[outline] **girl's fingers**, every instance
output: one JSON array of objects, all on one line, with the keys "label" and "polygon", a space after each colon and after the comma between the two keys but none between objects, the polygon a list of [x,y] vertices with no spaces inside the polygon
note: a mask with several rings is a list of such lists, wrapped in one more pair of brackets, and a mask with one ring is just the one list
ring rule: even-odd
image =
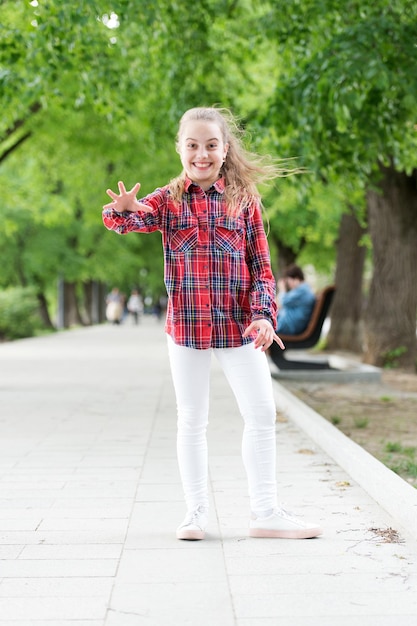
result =
[{"label": "girl's fingers", "polygon": [[123,182],[119,180],[118,185],[120,196],[126,195],[135,197],[138,192],[140,188],[140,183],[136,183],[132,188],[130,191],[127,191]]},{"label": "girl's fingers", "polygon": [[136,183],[132,189],[127,193],[124,183],[121,181],[118,182],[119,195],[110,189],[107,189],[106,192],[114,202],[103,205],[103,209],[112,209],[118,207],[118,201],[127,196],[131,196],[135,199],[140,187],[140,183]]},{"label": "girl's fingers", "polygon": [[282,340],[275,334],[274,335],[274,340],[281,348],[283,351],[285,348],[285,346]]}]

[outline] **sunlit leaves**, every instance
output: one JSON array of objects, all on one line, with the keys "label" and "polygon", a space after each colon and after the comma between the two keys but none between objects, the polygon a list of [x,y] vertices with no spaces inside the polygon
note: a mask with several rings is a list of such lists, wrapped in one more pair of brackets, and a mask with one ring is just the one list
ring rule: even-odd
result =
[{"label": "sunlit leaves", "polygon": [[[365,6],[353,2],[348,5],[310,0],[304,10],[315,8],[318,15],[317,23],[311,18],[307,22],[303,41],[298,41],[295,48],[291,48],[292,40],[288,41],[292,62],[281,75],[273,105],[276,112],[286,104],[284,118],[276,113],[276,124],[288,130],[288,124],[302,127],[303,132],[294,138],[304,151],[308,150],[319,169],[335,168],[340,172],[367,175],[380,158],[394,158],[403,167],[409,166],[410,158],[415,162],[416,158],[407,147],[415,131],[406,123],[415,118],[417,108],[417,9],[407,2],[389,3],[381,0]],[[398,142],[398,129],[402,132],[404,142]]]}]

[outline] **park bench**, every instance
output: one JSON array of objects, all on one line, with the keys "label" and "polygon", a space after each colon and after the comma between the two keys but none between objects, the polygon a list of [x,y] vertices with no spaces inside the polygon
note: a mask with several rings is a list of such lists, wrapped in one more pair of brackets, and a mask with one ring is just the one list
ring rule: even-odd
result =
[{"label": "park bench", "polygon": [[335,286],[328,286],[318,293],[311,317],[307,327],[303,332],[297,335],[279,335],[286,347],[284,351],[274,342],[269,349],[269,355],[273,362],[280,370],[289,369],[296,369],[300,370],[309,369],[331,369],[328,361],[304,361],[287,359],[285,355],[287,350],[307,349],[315,346],[318,342],[321,335],[324,322],[328,314],[335,291]]}]

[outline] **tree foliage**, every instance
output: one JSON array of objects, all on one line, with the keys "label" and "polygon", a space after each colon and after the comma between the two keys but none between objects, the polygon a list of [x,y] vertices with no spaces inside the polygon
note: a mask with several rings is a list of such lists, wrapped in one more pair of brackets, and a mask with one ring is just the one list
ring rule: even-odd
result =
[{"label": "tree foliage", "polygon": [[[371,190],[390,200],[378,217],[374,210],[370,233],[373,245],[373,264],[377,271],[373,274],[367,313],[366,352],[369,363],[382,364],[382,351],[396,350],[399,341],[406,346],[401,361],[406,367],[415,367],[416,351],[415,330],[417,287],[415,281],[411,284],[399,315],[383,307],[402,281],[405,266],[415,273],[417,261],[413,252],[417,247],[417,216],[414,210],[416,154],[417,72],[417,6],[407,0],[339,3],[329,0],[288,0],[280,17],[272,8],[265,20],[268,36],[276,41],[285,59],[271,104],[271,118],[278,133],[283,135],[294,153],[302,155],[303,161],[324,184],[336,184],[345,196],[346,207],[356,206],[361,220],[368,214],[367,205]],[[409,196],[395,192],[403,178],[391,174],[393,170],[408,177]],[[383,328],[374,321],[381,321],[380,310],[386,311]],[[393,189],[389,189],[384,176],[387,172]],[[386,238],[387,227],[393,236]],[[388,267],[389,272],[379,270]]]},{"label": "tree foliage", "polygon": [[174,143],[178,117],[190,106],[219,104],[234,109],[251,136],[253,148],[279,158],[296,157],[295,164],[307,171],[264,189],[264,201],[276,271],[288,255],[328,272],[335,262],[335,245],[342,213],[355,205],[361,220],[365,219],[367,194],[379,184],[377,176],[388,166],[411,176],[416,166],[417,52],[417,7],[408,0],[377,0],[371,2],[324,0],[288,0],[281,2],[250,0],[204,0],[193,5],[165,0],[79,0],[67,4],[44,0],[4,0],[0,7],[0,87],[2,111],[0,122],[0,184],[13,192],[3,195],[0,238],[1,285],[33,285],[39,297],[53,294],[58,277],[68,282],[87,283],[92,280],[119,285],[124,291],[137,284],[154,296],[163,293],[161,252],[159,236],[119,237],[103,229],[99,209],[106,200],[105,189],[123,179],[129,187],[139,180],[144,194],[165,183],[180,170]]},{"label": "tree foliage", "polygon": [[[233,42],[242,43],[244,35],[235,25],[235,11],[244,12],[239,3],[219,1],[202,2],[194,7],[191,29],[189,8],[181,3],[143,2],[139,12],[136,2],[121,1],[109,3],[86,1],[65,4],[42,0],[29,2],[3,2],[1,20],[2,36],[0,81],[3,115],[0,126],[0,184],[14,179],[14,193],[6,198],[2,208],[6,229],[1,235],[7,270],[0,279],[3,284],[34,284],[42,291],[55,284],[58,276],[67,281],[97,280],[119,285],[126,290],[137,284],[154,295],[163,293],[162,258],[158,236],[119,238],[103,230],[99,209],[107,199],[104,191],[122,179],[133,185],[139,177],[144,194],[165,183],[179,171],[179,160],[174,147],[175,131],[179,115],[189,106],[219,102],[232,105],[231,98],[256,90],[256,82],[248,74],[245,87],[239,77],[239,62],[243,57],[242,46],[236,45],[232,55]],[[229,71],[224,68],[224,54],[228,56]],[[242,62],[240,76],[246,74]],[[230,29],[230,37],[222,36]]]},{"label": "tree foliage", "polygon": [[[306,159],[320,169],[336,170],[339,174],[366,177],[375,170],[378,162],[392,158],[400,169],[410,170],[416,161],[416,137],[414,122],[417,106],[417,50],[415,44],[417,33],[417,8],[414,2],[402,1],[392,2],[381,0],[372,3],[354,2],[343,3],[308,0],[302,3],[307,16],[294,32],[286,34],[285,54],[289,61],[277,87],[271,112],[278,127],[291,128],[292,140],[297,147],[302,147]],[[300,6],[299,2],[292,0],[286,3],[288,11]]]}]

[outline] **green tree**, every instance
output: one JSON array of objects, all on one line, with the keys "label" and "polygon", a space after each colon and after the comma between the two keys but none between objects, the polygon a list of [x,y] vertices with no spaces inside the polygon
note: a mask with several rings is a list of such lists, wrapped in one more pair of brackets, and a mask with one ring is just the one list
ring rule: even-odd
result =
[{"label": "green tree", "polygon": [[415,278],[417,267],[417,215],[415,199],[416,136],[414,127],[417,110],[417,51],[415,44],[417,33],[417,7],[413,2],[380,0],[367,4],[354,1],[342,4],[329,0],[289,0],[281,12],[271,9],[265,24],[269,35],[279,46],[286,61],[271,106],[271,122],[287,137],[295,153],[301,154],[305,163],[323,180],[339,178],[346,190],[348,184],[362,194],[363,209],[367,204],[374,268],[365,321],[366,361],[381,365],[384,353],[402,346],[406,348],[401,358],[401,365],[415,368],[416,340],[417,285]]},{"label": "green tree", "polygon": [[[35,284],[44,305],[58,276],[65,282],[67,295],[72,292],[73,312],[67,316],[77,322],[83,318],[76,305],[81,283],[97,280],[120,284],[124,290],[138,282],[138,276],[147,276],[146,288],[156,293],[163,291],[160,244],[158,236],[118,238],[102,229],[100,207],[107,199],[103,191],[121,179],[134,183],[139,177],[143,194],[164,183],[179,170],[179,161],[174,149],[174,133],[180,112],[194,104],[220,102],[230,104],[231,93],[240,96],[249,89],[239,77],[244,71],[242,45],[244,37],[233,20],[237,14],[245,14],[239,3],[218,1],[201,2],[193,10],[193,29],[189,27],[189,7],[168,2],[143,2],[139,13],[136,2],[118,1],[108,4],[91,0],[63,4],[46,1],[18,2],[3,2],[1,9],[2,45],[0,49],[2,102],[3,115],[0,126],[0,180],[5,184],[12,179],[20,192],[6,199],[2,211],[9,224],[3,238],[9,271],[3,278],[3,283]],[[228,56],[229,70],[225,71],[224,54]],[[256,91],[257,80],[252,80],[252,91]],[[230,27],[230,37],[223,36]]]}]

